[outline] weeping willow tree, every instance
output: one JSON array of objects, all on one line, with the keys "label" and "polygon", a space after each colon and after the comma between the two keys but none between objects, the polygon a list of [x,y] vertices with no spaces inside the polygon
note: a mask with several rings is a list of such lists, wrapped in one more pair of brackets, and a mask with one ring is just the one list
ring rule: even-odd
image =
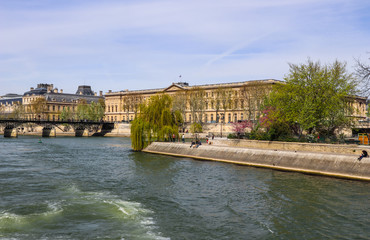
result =
[{"label": "weeping willow tree", "polygon": [[135,151],[140,151],[153,141],[164,141],[169,140],[174,133],[178,137],[178,130],[179,114],[174,112],[172,109],[172,99],[169,95],[163,94],[153,96],[145,103],[141,104],[138,116],[131,124],[131,131],[132,149]]}]

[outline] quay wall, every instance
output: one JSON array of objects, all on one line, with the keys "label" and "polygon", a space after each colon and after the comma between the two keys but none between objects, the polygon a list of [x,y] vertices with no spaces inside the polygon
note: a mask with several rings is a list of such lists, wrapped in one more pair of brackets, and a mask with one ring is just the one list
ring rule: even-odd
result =
[{"label": "quay wall", "polygon": [[335,144],[313,143],[285,142],[273,141],[245,140],[247,139],[215,139],[211,142],[217,145],[236,147],[250,148],[267,149],[278,150],[297,151],[320,152],[340,154],[352,154],[357,156],[361,155],[362,150],[370,150],[370,146],[363,145],[349,144]]},{"label": "quay wall", "polygon": [[202,145],[197,148],[190,148],[188,143],[184,143],[154,142],[142,151],[150,153],[192,158],[196,159],[223,162],[258,167],[268,168],[286,171],[293,171],[305,173],[360,180],[370,181],[370,158],[364,158],[359,162],[356,155],[350,154],[338,154],[318,152],[306,152],[266,149],[259,149],[235,147],[211,145]]}]

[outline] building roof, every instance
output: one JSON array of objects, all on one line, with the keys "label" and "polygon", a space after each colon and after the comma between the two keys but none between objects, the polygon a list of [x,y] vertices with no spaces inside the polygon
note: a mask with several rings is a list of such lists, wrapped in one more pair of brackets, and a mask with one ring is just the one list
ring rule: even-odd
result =
[{"label": "building roof", "polygon": [[43,94],[47,93],[47,89],[45,88],[37,88],[32,90],[31,90],[24,93],[23,96],[25,96],[30,95],[28,96],[35,95],[45,95]]},{"label": "building roof", "polygon": [[99,99],[103,99],[103,97],[101,96],[79,95],[77,94],[56,93],[46,93],[45,95],[45,99],[49,102],[65,102],[70,103],[77,102],[82,99],[86,100],[87,103],[93,102],[97,102]]},{"label": "building roof", "polygon": [[171,83],[173,84],[168,87],[164,88],[151,89],[141,90],[123,90],[115,92],[109,92],[105,94],[108,95],[117,95],[136,94],[149,94],[158,92],[162,92],[168,90],[172,87],[174,86],[180,89],[187,90],[189,90],[195,87],[198,87],[206,89],[212,89],[222,87],[237,87],[245,85],[261,84],[274,84],[280,82],[285,82],[281,80],[271,79],[264,79],[262,80],[253,80],[241,82],[222,83],[214,84],[197,85],[189,86],[189,84],[183,82],[175,83]]},{"label": "building roof", "polygon": [[37,84],[38,88],[34,89],[30,88],[32,90],[25,92],[23,96],[40,95],[44,96],[47,102],[65,102],[70,103],[77,102],[82,99],[86,100],[87,103],[93,102],[97,102],[99,98],[100,99],[103,99],[103,96],[96,96],[96,94],[91,90],[91,86],[83,85],[79,86],[76,92],[76,94],[70,94],[66,93],[58,92],[58,89],[53,89],[53,84]]},{"label": "building roof", "polygon": [[22,97],[17,97],[19,98],[7,98],[3,99],[5,98],[0,99],[0,105],[12,105],[17,102],[20,103],[22,103]]},{"label": "building roof", "polygon": [[96,94],[92,91],[91,86],[86,85],[82,85],[80,86],[79,86],[76,92],[76,94],[83,95],[88,95],[93,96]]}]

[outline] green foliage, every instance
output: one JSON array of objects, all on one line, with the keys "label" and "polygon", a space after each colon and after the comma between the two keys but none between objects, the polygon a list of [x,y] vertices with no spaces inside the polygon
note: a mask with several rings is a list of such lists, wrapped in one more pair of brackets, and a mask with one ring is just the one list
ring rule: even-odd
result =
[{"label": "green foliage", "polygon": [[77,109],[76,116],[78,120],[87,120],[88,118],[88,106],[85,100],[81,100],[81,102],[77,105]]},{"label": "green foliage", "polygon": [[64,108],[60,114],[60,119],[63,121],[65,121],[73,118],[73,112],[67,107],[65,108]]},{"label": "green foliage", "polygon": [[[296,64],[289,64],[290,68],[290,73],[285,77],[286,84],[280,84],[275,87],[270,95],[268,104],[273,107],[275,118],[285,125],[289,125],[291,129],[296,130],[297,135],[301,135],[303,131],[310,133],[316,132],[325,135],[334,135],[334,131],[339,128],[347,126],[353,121],[349,116],[354,112],[350,103],[351,99],[349,96],[355,94],[356,85],[355,80],[352,75],[346,73],[345,64],[337,61],[330,65],[321,65],[320,62],[313,62],[309,59],[306,64],[294,65]],[[281,132],[278,127],[276,133]]]},{"label": "green foliage", "polygon": [[202,125],[198,123],[194,123],[192,124],[191,124],[190,128],[190,132],[193,133],[201,133],[202,131]]},{"label": "green foliage", "polygon": [[163,94],[161,95],[156,95],[151,97],[145,105],[145,103],[141,104],[140,108],[140,112],[138,116],[131,124],[131,131],[132,149],[135,151],[140,151],[153,141],[163,141],[167,140],[171,138],[172,134],[178,135],[178,125],[175,124],[179,122],[179,116],[172,111],[172,99],[169,95]]},{"label": "green foliage", "polygon": [[99,100],[96,104],[96,102],[92,102],[89,104],[87,104],[85,100],[82,100],[77,106],[77,110],[76,115],[78,120],[82,120],[99,121],[104,117],[105,107],[105,103]]}]

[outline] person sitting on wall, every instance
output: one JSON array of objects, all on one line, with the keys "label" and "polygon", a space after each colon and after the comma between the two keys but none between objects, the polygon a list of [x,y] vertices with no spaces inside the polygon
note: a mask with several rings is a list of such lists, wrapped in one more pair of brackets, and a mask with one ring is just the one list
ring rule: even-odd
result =
[{"label": "person sitting on wall", "polygon": [[361,158],[368,157],[369,157],[368,153],[366,152],[368,151],[363,150],[361,156],[357,159],[360,161],[363,159]]},{"label": "person sitting on wall", "polygon": [[197,148],[201,145],[202,145],[200,140],[197,140],[196,144],[196,148]]},{"label": "person sitting on wall", "polygon": [[196,144],[193,139],[190,146],[191,149],[195,144]]}]

